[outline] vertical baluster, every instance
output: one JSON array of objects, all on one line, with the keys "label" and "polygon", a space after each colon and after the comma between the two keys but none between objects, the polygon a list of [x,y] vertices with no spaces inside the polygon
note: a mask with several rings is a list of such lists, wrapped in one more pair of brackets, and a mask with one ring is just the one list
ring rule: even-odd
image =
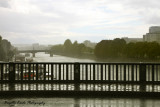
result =
[{"label": "vertical baluster", "polygon": [[26,64],[24,64],[25,69],[24,74],[24,80],[26,80],[26,73],[27,67],[26,69]]},{"label": "vertical baluster", "polygon": [[73,81],[75,77],[74,76],[74,64],[72,64],[72,79]]},{"label": "vertical baluster", "polygon": [[1,64],[1,82],[3,79],[3,67],[4,69],[2,62]]},{"label": "vertical baluster", "polygon": [[105,67],[104,66],[105,71],[104,69],[105,76],[104,78],[106,82],[107,78],[106,76],[108,74],[105,72],[107,72],[106,68],[106,64],[104,65]]},{"label": "vertical baluster", "polygon": [[58,73],[57,68],[57,64],[55,64],[55,76],[57,77],[55,77],[57,81],[59,79],[57,75],[58,75],[57,71]]},{"label": "vertical baluster", "polygon": [[[39,76],[38,71],[38,63],[36,63],[36,81],[38,81],[38,74]],[[40,68],[41,70],[41,67]],[[37,86],[38,86],[38,85],[37,84]]]},{"label": "vertical baluster", "polygon": [[66,64],[66,79],[68,82],[68,64]]},{"label": "vertical baluster", "polygon": [[154,74],[155,76],[154,66],[152,63],[152,81],[153,83],[155,79]]},{"label": "vertical baluster", "polygon": [[86,64],[86,82],[88,79],[88,64]]},{"label": "vertical baluster", "polygon": [[93,64],[93,81],[95,81],[95,64]]},{"label": "vertical baluster", "polygon": [[101,64],[101,72],[100,70],[101,76],[101,81],[103,81],[103,71],[104,73],[103,68],[103,64]]},{"label": "vertical baluster", "polygon": [[118,83],[118,64],[116,64],[116,80]]},{"label": "vertical baluster", "polygon": [[126,64],[124,64],[124,81],[126,81]]},{"label": "vertical baluster", "polygon": [[23,81],[23,64],[21,62],[20,66],[21,64],[21,81]]},{"label": "vertical baluster", "polygon": [[157,76],[157,81],[159,81],[158,75],[159,73],[159,65],[157,65],[157,74],[156,78]]},{"label": "vertical baluster", "polygon": [[[16,64],[15,65],[15,80],[18,80],[18,75],[17,77],[16,72],[18,72],[18,66],[20,65]],[[8,74],[8,71],[5,73]],[[8,76],[7,74],[6,76]],[[8,67],[7,66],[7,68],[8,68]],[[6,77],[6,79],[7,79],[7,78]]]},{"label": "vertical baluster", "polygon": [[131,68],[132,75],[131,73],[132,77],[131,81],[133,82],[134,80],[134,65],[132,63]]},{"label": "vertical baluster", "polygon": [[44,76],[46,78],[43,80],[48,80],[48,71],[49,73],[48,68],[49,64],[45,64],[45,69],[46,67],[44,75],[45,74]]},{"label": "vertical baluster", "polygon": [[65,80],[65,77],[64,72],[65,74],[64,67],[64,63],[63,65],[63,80]]},{"label": "vertical baluster", "polygon": [[[15,64],[15,72],[16,78],[14,79],[19,80],[19,76],[20,64]],[[17,65],[17,66],[16,67],[16,65]]]},{"label": "vertical baluster", "polygon": [[35,65],[34,63],[32,68],[33,70],[33,80],[35,80],[34,76],[35,78]]},{"label": "vertical baluster", "polygon": [[[7,69],[7,72],[6,73],[7,75],[6,75],[6,80],[9,80],[8,76],[9,77],[9,69]],[[16,70],[14,69],[14,76],[17,76],[15,75],[16,74]],[[7,64],[7,68],[9,68],[9,64]],[[14,68],[16,67],[15,64],[13,64]],[[15,77],[14,78],[15,78]]]},{"label": "vertical baluster", "polygon": [[119,67],[118,76],[119,74],[118,78],[119,76],[118,81],[120,81],[122,80],[121,74],[122,76],[122,67],[121,66],[123,65],[119,64],[118,69]]},{"label": "vertical baluster", "polygon": [[137,71],[137,63],[135,66],[135,81],[138,81],[137,74],[138,74]]},{"label": "vertical baluster", "polygon": [[156,81],[158,81],[158,66],[160,65],[156,65]]},{"label": "vertical baluster", "polygon": [[71,63],[70,68],[70,80],[73,80],[73,72],[72,67],[73,65]]},{"label": "vertical baluster", "polygon": [[90,80],[92,80],[92,73],[91,70],[92,72],[91,68],[91,64],[89,64],[90,70]]},{"label": "vertical baluster", "polygon": [[29,62],[28,65],[29,70],[27,71],[29,71],[28,76],[29,82],[31,78],[31,64]]},{"label": "vertical baluster", "polygon": [[50,76],[52,76],[50,74],[51,72],[49,68],[50,68],[50,64],[48,64],[48,72],[46,73],[48,73],[47,77],[48,79],[46,80],[50,80]]},{"label": "vertical baluster", "polygon": [[70,63],[68,66],[68,80],[72,80],[71,75],[72,77],[72,73],[71,69],[72,65]]},{"label": "vertical baluster", "polygon": [[44,80],[46,80],[46,64],[42,64],[44,65]]},{"label": "vertical baluster", "polygon": [[97,64],[97,80],[99,80],[99,64]]},{"label": "vertical baluster", "polygon": [[[152,65],[153,64],[149,65],[148,72],[149,72],[148,75],[148,81],[152,81]],[[147,71],[147,70],[146,69],[146,71]],[[147,77],[147,74],[146,75]]]},{"label": "vertical baluster", "polygon": [[70,80],[72,80],[72,64],[70,64],[70,68],[69,72],[70,76]]},{"label": "vertical baluster", "polygon": [[5,74],[6,67],[6,64],[3,64],[3,68],[2,75],[2,80],[6,80],[5,79],[6,72]]},{"label": "vertical baluster", "polygon": [[130,81],[130,65],[128,65],[128,81]]},{"label": "vertical baluster", "polygon": [[122,69],[122,65],[120,65],[120,81],[124,80],[123,79],[123,75],[124,71]]},{"label": "vertical baluster", "polygon": [[135,76],[136,80],[134,81],[138,81],[138,65],[136,63],[135,68]]},{"label": "vertical baluster", "polygon": [[149,66],[147,64],[146,67],[147,68],[146,71],[146,81],[148,81],[148,80],[149,76],[148,78],[149,72],[148,74],[149,70]]},{"label": "vertical baluster", "polygon": [[84,80],[84,69],[83,71],[84,68],[82,63],[81,66],[80,70],[81,74],[81,80]]},{"label": "vertical baluster", "polygon": [[59,80],[61,80],[61,64],[59,64]]},{"label": "vertical baluster", "polygon": [[110,82],[111,78],[110,79],[111,76],[110,71],[111,73],[110,68],[110,64],[108,64],[108,79]]},{"label": "vertical baluster", "polygon": [[3,80],[6,80],[6,77],[10,72],[7,74],[7,69],[10,69],[8,68],[7,68],[7,64],[8,63],[4,64],[4,68],[3,75]]},{"label": "vertical baluster", "polygon": [[[147,72],[147,81],[150,81],[150,65],[147,65],[148,66],[148,69],[146,71]],[[147,71],[148,71],[148,72]]]},{"label": "vertical baluster", "polygon": [[[53,80],[53,75],[54,77],[53,72],[53,62],[51,65],[51,80]],[[52,87],[52,86],[51,85],[51,87]]]},{"label": "vertical baluster", "polygon": [[112,72],[111,70],[112,74],[111,73],[112,77],[113,82],[115,78],[114,77],[115,71],[114,73],[115,68],[114,70],[114,64],[112,64]]}]

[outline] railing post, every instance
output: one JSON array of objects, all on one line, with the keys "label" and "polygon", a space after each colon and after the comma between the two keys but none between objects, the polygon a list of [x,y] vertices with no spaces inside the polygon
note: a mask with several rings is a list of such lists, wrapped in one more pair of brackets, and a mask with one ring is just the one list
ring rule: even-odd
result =
[{"label": "railing post", "polygon": [[80,65],[77,61],[74,65],[74,80],[75,86],[75,90],[79,90],[79,87],[80,83],[79,85],[80,79]]},{"label": "railing post", "polygon": [[140,73],[139,71],[140,75],[139,73],[140,79],[139,77],[140,83],[140,89],[141,91],[145,91],[146,86],[145,81],[146,83],[146,64],[141,63],[140,66]]},{"label": "railing post", "polygon": [[146,81],[146,65],[144,64],[140,64],[140,83],[145,83]]},{"label": "railing post", "polygon": [[9,79],[10,83],[14,83],[15,79],[15,64],[12,62],[10,62],[9,65]]},{"label": "railing post", "polygon": [[75,83],[79,83],[80,77],[80,64],[76,62],[74,65],[74,79]]},{"label": "railing post", "polygon": [[15,79],[15,64],[12,62],[10,62],[9,65],[9,89],[10,91],[14,91],[15,89],[14,85]]}]

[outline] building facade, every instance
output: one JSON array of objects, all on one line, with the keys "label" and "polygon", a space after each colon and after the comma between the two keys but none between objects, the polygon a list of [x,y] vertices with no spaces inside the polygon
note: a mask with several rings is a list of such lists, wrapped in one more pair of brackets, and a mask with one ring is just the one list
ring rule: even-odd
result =
[{"label": "building facade", "polygon": [[122,40],[123,38],[126,42],[127,43],[128,43],[133,42],[131,43],[142,42],[143,40],[143,38],[134,38],[122,37]]},{"label": "building facade", "polygon": [[145,35],[143,35],[143,40],[149,42],[153,42],[154,41],[160,43],[160,26],[153,26],[149,28],[149,33],[148,33]]}]

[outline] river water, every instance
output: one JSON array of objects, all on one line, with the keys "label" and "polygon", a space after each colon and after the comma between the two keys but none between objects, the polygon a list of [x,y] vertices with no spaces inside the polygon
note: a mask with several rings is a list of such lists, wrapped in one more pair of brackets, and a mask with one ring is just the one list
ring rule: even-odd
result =
[{"label": "river water", "polygon": [[51,56],[48,54],[42,53],[44,52],[38,52],[40,53],[36,53],[36,58],[35,56],[34,61],[41,62],[96,62],[94,60],[86,59],[81,59],[68,57],[57,55],[53,55],[53,57],[49,57]]},{"label": "river water", "polygon": [[[3,97],[0,101],[0,107],[160,107],[160,99],[156,99],[134,98],[73,98],[75,97],[69,98],[55,98],[57,97],[49,98],[25,98],[25,96],[22,98],[7,98],[3,99]],[[81,59],[68,57],[57,55],[52,56],[54,57],[50,57],[49,54],[40,53],[36,53],[36,58],[35,56],[34,61],[39,62],[95,62],[94,60],[86,59]]]}]

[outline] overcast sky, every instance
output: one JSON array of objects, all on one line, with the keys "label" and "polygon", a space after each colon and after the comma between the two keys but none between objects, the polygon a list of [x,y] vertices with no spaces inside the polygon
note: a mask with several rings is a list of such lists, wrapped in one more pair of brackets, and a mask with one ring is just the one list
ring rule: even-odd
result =
[{"label": "overcast sky", "polygon": [[89,40],[93,42],[98,42],[104,39],[109,39],[125,37],[134,38],[142,38],[143,35],[147,33],[150,26],[160,26],[160,0],[0,0],[0,34],[4,39],[8,39],[12,44],[20,44],[22,43],[27,44],[31,43],[50,44],[56,44],[63,43],[67,38],[73,40],[71,41],[78,40],[78,42],[82,42],[85,40]]}]

